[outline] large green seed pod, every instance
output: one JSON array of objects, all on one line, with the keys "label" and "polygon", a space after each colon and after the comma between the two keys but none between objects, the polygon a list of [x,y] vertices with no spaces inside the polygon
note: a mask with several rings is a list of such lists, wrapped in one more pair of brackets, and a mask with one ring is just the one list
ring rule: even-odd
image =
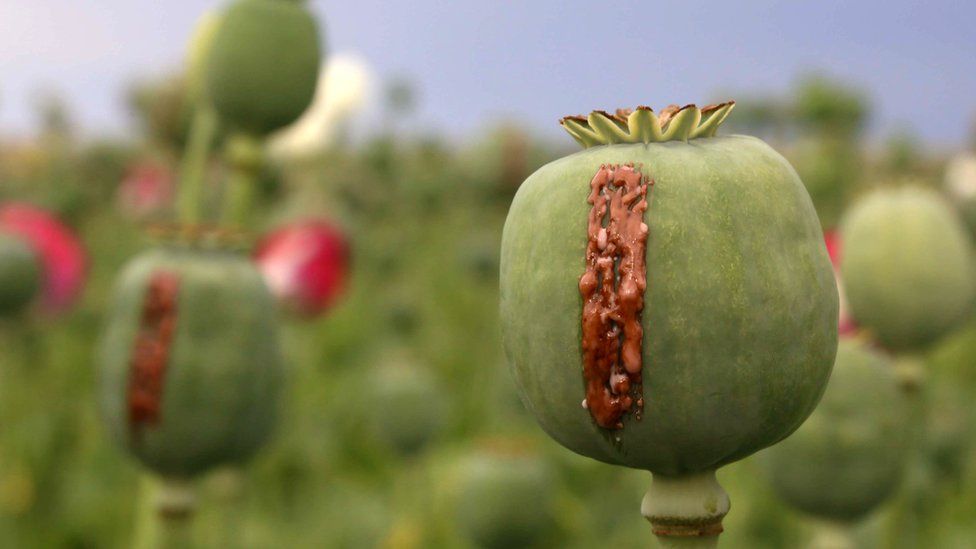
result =
[{"label": "large green seed pod", "polygon": [[221,117],[235,130],[264,135],[294,122],[310,105],[315,92],[322,55],[317,24],[302,2],[293,0],[236,0],[224,12],[210,46],[206,67],[206,93]]},{"label": "large green seed pod", "polygon": [[917,350],[930,344],[956,327],[970,309],[976,288],[972,253],[965,229],[946,203],[934,191],[912,186],[880,189],[865,197],[846,214],[841,225],[844,253],[841,270],[852,315],[859,326],[870,331],[887,348],[897,351]]},{"label": "large green seed pod", "polygon": [[[501,257],[501,320],[506,352],[524,402],[550,436],[571,450],[604,462],[648,470],[663,479],[705,475],[693,483],[717,503],[713,470],[781,440],[799,426],[817,404],[828,379],[837,344],[838,295],[818,219],[801,181],[787,161],[759,139],[745,136],[712,137],[733,103],[706,108],[668,108],[658,117],[649,109],[564,119],[564,125],[587,149],[544,166],[525,181],[514,199],[504,229]],[[655,523],[655,530],[667,535],[717,534],[726,506],[712,505],[712,515],[686,527]]]},{"label": "large green seed pod", "polygon": [[41,287],[42,270],[37,257],[30,247],[24,240],[8,234],[0,232],[0,317],[18,313],[28,306],[37,295]]},{"label": "large green seed pod", "polygon": [[112,437],[152,470],[164,476],[189,477],[220,464],[241,462],[262,446],[274,428],[283,369],[272,300],[257,270],[247,258],[233,252],[173,247],[149,251],[132,260],[118,279],[99,353],[101,411]]},{"label": "large green seed pod", "polygon": [[882,356],[854,340],[845,340],[840,344],[834,369],[826,393],[817,409],[797,432],[764,454],[774,489],[780,497],[798,509],[825,519],[849,522],[858,520],[873,510],[894,492],[902,480],[908,451],[909,402],[899,386],[892,364]]}]

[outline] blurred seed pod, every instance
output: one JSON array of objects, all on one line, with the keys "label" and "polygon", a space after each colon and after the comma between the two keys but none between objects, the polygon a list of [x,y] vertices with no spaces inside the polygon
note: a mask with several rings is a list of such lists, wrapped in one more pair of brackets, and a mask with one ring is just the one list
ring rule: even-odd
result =
[{"label": "blurred seed pod", "polygon": [[258,450],[269,438],[276,420],[283,371],[272,299],[255,267],[246,258],[227,251],[172,247],[151,250],[133,259],[118,278],[99,350],[101,412],[112,438],[152,470],[164,476],[191,477],[218,465],[241,462]]},{"label": "blurred seed pod", "polygon": [[220,22],[212,39],[206,63],[205,95],[232,130],[264,135],[293,123],[310,105],[315,93],[321,57],[320,40],[316,22],[301,1],[275,0],[235,0],[219,15]]},{"label": "blurred seed pod", "polygon": [[487,549],[498,549],[514,547],[541,547],[555,533],[555,496],[553,475],[546,462],[531,451],[514,447],[479,449],[461,457],[452,465],[448,473],[447,490],[452,511],[451,516],[460,535],[474,546]]},{"label": "blurred seed pod", "polygon": [[885,347],[895,351],[917,350],[926,347],[952,330],[965,320],[976,294],[976,276],[970,242],[962,224],[942,198],[935,191],[915,186],[881,188],[864,197],[847,212],[840,227],[844,246],[844,258],[841,269],[851,313],[859,326],[868,331]]},{"label": "blurred seed pod", "polygon": [[818,407],[802,426],[785,440],[763,453],[774,491],[786,502],[800,510],[825,519],[854,522],[867,515],[895,492],[902,481],[908,456],[910,404],[900,388],[891,363],[861,342],[849,339],[841,341],[832,375],[823,398]]},{"label": "blurred seed pod", "polygon": [[449,417],[449,404],[442,387],[431,372],[411,360],[402,352],[387,352],[367,374],[357,373],[345,380],[348,388],[340,405],[346,418],[344,435],[352,446],[362,446],[361,451],[369,453],[377,451],[402,457],[418,454],[443,432]]},{"label": "blurred seed pod", "polygon": [[187,82],[186,86],[188,99],[191,104],[197,104],[204,96],[207,66],[211,49],[221,21],[221,14],[216,11],[208,11],[202,15],[197,22],[189,43],[186,62],[187,66],[186,75]]}]

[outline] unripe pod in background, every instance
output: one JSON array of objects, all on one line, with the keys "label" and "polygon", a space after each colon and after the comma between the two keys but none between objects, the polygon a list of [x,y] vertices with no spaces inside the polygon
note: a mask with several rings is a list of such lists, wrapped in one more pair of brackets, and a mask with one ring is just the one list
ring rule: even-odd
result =
[{"label": "unripe pod in background", "polygon": [[976,278],[971,247],[964,226],[937,192],[918,187],[907,186],[901,188],[881,189],[863,198],[844,217],[841,228],[845,254],[841,267],[847,299],[855,322],[874,336],[884,346],[894,351],[920,350],[956,327],[965,319],[976,293]]},{"label": "unripe pod in background", "polygon": [[272,299],[259,273],[246,257],[227,251],[172,247],[145,252],[130,262],[117,282],[99,352],[101,412],[113,438],[148,467],[163,476],[191,477],[219,464],[241,462],[258,450],[270,435],[276,419],[282,375],[282,362]]},{"label": "unripe pod in background", "polygon": [[496,451],[489,448],[462,457],[453,465],[450,486],[454,522],[460,534],[476,547],[487,549],[499,549],[511,547],[536,547],[555,530],[555,500],[553,475],[546,462],[531,452],[518,453],[507,450]]},{"label": "unripe pod in background", "polygon": [[367,427],[379,442],[391,448],[401,455],[409,455],[420,451],[443,430],[449,416],[449,407],[442,393],[444,389],[439,387],[432,375],[424,369],[407,364],[388,364],[378,369],[372,389],[375,403],[366,422]]},{"label": "unripe pod in background", "polygon": [[16,314],[25,309],[36,296],[41,286],[42,271],[38,259],[26,242],[14,236],[0,232],[0,317]]},{"label": "unripe pod in background", "polygon": [[223,12],[211,43],[207,59],[205,92],[220,116],[232,130],[263,136],[292,123],[309,107],[315,93],[322,54],[316,22],[302,2],[283,0],[236,0]]},{"label": "unripe pod in background", "polygon": [[787,439],[764,453],[774,489],[780,497],[798,509],[822,518],[848,522],[856,521],[873,510],[896,490],[902,480],[908,455],[910,404],[900,387],[892,365],[881,355],[855,340],[845,339],[840,344],[833,373],[821,403],[803,426]]}]

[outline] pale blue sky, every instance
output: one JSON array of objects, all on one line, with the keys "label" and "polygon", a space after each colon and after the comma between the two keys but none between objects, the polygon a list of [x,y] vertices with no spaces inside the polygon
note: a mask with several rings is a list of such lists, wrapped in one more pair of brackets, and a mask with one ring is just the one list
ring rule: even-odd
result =
[{"label": "pale blue sky", "polygon": [[[410,0],[312,0],[312,6],[326,21],[330,49],[358,52],[371,61],[380,75],[409,75],[421,89],[421,118],[433,128],[465,133],[500,115],[519,116],[540,132],[556,134],[555,120],[563,114],[642,103],[653,105],[711,100],[719,90],[785,91],[804,70],[819,69],[858,84],[876,99],[874,135],[880,135],[901,123],[911,124],[928,141],[951,146],[965,140],[976,111],[976,3],[969,1],[849,0],[720,2],[716,1],[562,0]],[[162,72],[178,63],[196,15],[220,2],[213,0],[0,0],[0,132],[10,134],[31,127],[30,92],[46,86],[61,90],[70,99],[80,122],[92,132],[121,131],[128,123],[120,98],[124,84],[136,75]]]}]

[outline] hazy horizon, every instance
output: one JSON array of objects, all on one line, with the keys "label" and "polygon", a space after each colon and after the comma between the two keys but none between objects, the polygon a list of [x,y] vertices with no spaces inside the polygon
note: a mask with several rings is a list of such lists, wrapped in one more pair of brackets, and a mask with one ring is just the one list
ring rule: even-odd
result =
[{"label": "hazy horizon", "polygon": [[[871,137],[878,138],[898,127],[909,127],[927,143],[951,147],[965,143],[976,115],[976,44],[967,25],[976,15],[976,6],[947,2],[845,2],[793,3],[759,1],[737,6],[704,2],[657,2],[651,10],[636,0],[595,3],[579,0],[512,3],[489,0],[449,3],[420,0],[413,2],[316,0],[310,3],[326,24],[329,51],[355,52],[368,60],[380,78],[407,76],[419,92],[417,119],[429,130],[462,135],[499,117],[517,118],[542,135],[556,134],[559,116],[598,108],[710,101],[723,91],[742,96],[783,93],[803,73],[815,70],[862,88],[874,101]],[[35,125],[31,96],[39,90],[54,90],[67,100],[79,126],[88,134],[123,133],[130,124],[123,99],[126,86],[139,77],[164,74],[179,66],[192,25],[201,13],[222,3],[214,0],[175,0],[166,3],[102,0],[97,4],[60,0],[8,1],[0,9],[0,135],[24,135]]]}]

